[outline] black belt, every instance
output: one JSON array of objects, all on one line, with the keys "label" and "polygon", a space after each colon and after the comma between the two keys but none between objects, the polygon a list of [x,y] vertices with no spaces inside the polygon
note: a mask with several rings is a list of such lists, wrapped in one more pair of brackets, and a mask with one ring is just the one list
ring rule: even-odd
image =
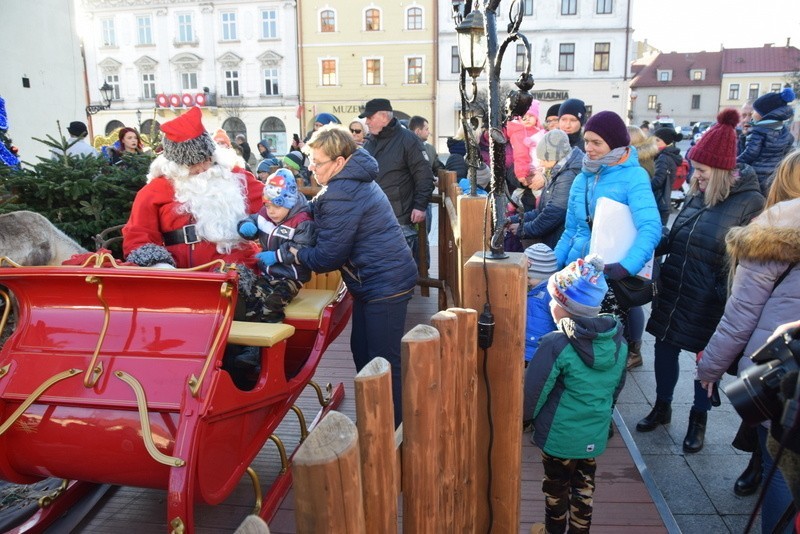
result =
[{"label": "black belt", "polygon": [[165,246],[168,246],[180,244],[194,244],[199,242],[202,240],[197,236],[195,224],[191,224],[170,232],[166,232],[162,234]]}]

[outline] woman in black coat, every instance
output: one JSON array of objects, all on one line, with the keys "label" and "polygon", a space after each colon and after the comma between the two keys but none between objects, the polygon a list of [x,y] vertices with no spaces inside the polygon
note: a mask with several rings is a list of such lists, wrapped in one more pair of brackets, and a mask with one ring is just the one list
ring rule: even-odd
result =
[{"label": "woman in black coat", "polygon": [[365,150],[357,147],[349,131],[340,125],[332,124],[322,127],[313,134],[307,144],[312,162],[309,167],[317,181],[323,188],[310,203],[318,233],[316,246],[292,250],[299,262],[317,272],[326,272],[338,269],[354,299],[351,339],[351,349],[358,372],[378,355],[385,358],[391,363],[394,412],[396,426],[402,421],[402,408],[400,373],[401,338],[404,334],[406,311],[417,281],[417,267],[388,198],[376,182],[378,167],[376,160]]},{"label": "woman in black coat", "polygon": [[[694,169],[691,189],[688,198],[673,224],[667,240],[656,252],[668,254],[660,272],[658,298],[653,302],[651,316],[646,329],[656,338],[655,351],[656,402],[652,411],[636,425],[637,431],[646,432],[670,422],[672,396],[679,374],[679,355],[682,350],[697,352],[704,349],[723,313],[727,294],[727,271],[725,259],[725,236],[731,227],[745,225],[760,212],[764,204],[755,172],[749,167],[736,165],[736,126],[739,120],[738,112],[729,108],[720,113],[718,121],[688,153]],[[694,453],[702,449],[710,401],[705,390],[695,382],[694,404],[690,412],[689,425],[683,444],[683,452]]]}]

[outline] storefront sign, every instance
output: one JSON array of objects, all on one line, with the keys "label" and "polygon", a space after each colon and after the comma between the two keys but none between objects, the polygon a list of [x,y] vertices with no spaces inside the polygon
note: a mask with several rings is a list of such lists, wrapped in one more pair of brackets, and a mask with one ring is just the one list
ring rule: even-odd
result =
[{"label": "storefront sign", "polygon": [[545,90],[532,91],[533,98],[540,101],[552,101],[567,100],[569,97],[568,90],[545,89]]},{"label": "storefront sign", "polygon": [[363,112],[364,108],[365,109],[363,105],[333,105],[332,108],[332,112],[338,114],[352,114],[357,115]]}]

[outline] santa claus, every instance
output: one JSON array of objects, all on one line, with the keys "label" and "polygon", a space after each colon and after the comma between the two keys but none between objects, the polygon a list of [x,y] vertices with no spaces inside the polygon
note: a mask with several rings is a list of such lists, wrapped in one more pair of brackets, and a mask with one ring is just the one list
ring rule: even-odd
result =
[{"label": "santa claus", "polygon": [[255,255],[258,251],[252,242],[241,239],[237,231],[237,222],[250,214],[258,212],[262,205],[263,184],[243,168],[226,166],[217,155],[217,146],[202,125],[200,108],[194,107],[183,115],[161,126],[164,151],[152,163],[147,177],[148,183],[137,193],[129,219],[123,230],[123,249],[126,261],[142,266],[172,266],[184,268],[205,264],[217,259],[250,267],[255,266]]}]

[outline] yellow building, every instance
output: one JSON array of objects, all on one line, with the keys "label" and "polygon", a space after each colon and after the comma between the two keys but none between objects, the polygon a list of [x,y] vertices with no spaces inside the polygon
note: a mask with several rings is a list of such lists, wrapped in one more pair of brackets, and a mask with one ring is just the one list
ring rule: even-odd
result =
[{"label": "yellow building", "polygon": [[800,50],[788,44],[785,46],[766,45],[761,48],[752,48],[724,49],[722,53],[722,74],[719,109],[729,108],[738,108],[748,101],[751,101],[769,92],[778,92],[789,81],[792,74],[800,69]]},{"label": "yellow building", "polygon": [[437,24],[437,11],[432,0],[383,2],[330,0],[314,2],[298,2],[301,124],[311,131],[316,113],[333,113],[345,125],[358,116],[367,100],[378,97],[391,100],[397,119],[420,115],[433,122],[435,109],[436,68],[435,39]]}]

